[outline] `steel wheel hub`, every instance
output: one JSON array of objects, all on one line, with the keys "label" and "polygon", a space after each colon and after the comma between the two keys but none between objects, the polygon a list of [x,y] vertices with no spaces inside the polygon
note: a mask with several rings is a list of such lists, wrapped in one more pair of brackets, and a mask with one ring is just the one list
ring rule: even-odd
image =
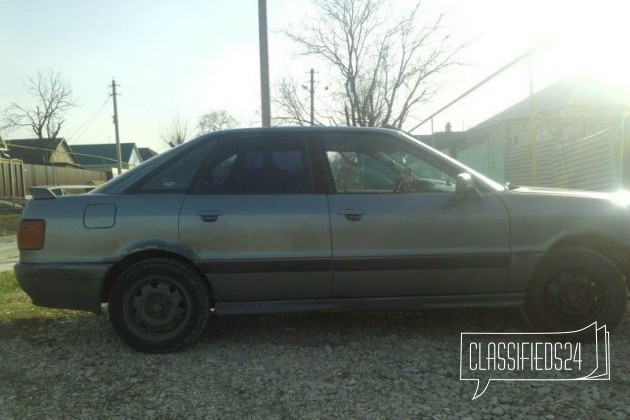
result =
[{"label": "steel wheel hub", "polygon": [[189,314],[188,312],[189,302],[179,289],[167,280],[156,280],[143,284],[134,290],[129,303],[127,315],[132,327],[142,335],[158,335],[163,336],[175,335],[181,328]]},{"label": "steel wheel hub", "polygon": [[587,275],[581,274],[572,274],[564,272],[553,281],[551,283],[548,288],[549,304],[558,310],[563,317],[569,319],[585,319],[597,313],[603,301],[600,290],[595,282],[590,279]]}]

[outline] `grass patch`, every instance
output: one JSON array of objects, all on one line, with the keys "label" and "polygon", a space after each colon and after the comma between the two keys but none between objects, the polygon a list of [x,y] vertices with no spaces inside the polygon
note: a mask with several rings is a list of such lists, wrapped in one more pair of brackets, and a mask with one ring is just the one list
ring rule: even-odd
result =
[{"label": "grass patch", "polygon": [[9,236],[14,235],[17,233],[21,216],[20,214],[2,214],[0,217],[0,236]]},{"label": "grass patch", "polygon": [[33,305],[26,293],[21,290],[13,273],[11,272],[0,272],[0,323],[10,321],[65,319],[72,319],[85,314],[85,312],[60,309],[54,309],[41,307]]}]

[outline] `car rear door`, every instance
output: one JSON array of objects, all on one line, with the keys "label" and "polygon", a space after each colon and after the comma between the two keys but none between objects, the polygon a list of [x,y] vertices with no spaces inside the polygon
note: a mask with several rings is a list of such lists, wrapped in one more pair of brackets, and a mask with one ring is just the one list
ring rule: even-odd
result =
[{"label": "car rear door", "polygon": [[[505,207],[493,193],[486,193],[476,199],[464,199],[455,192],[455,177],[459,168],[403,138],[349,133],[325,135],[322,139],[335,191],[329,198],[334,268],[334,298],[439,295],[479,293],[499,293],[507,288],[510,254],[509,217]],[[405,176],[411,177],[409,188],[405,187]]]},{"label": "car rear door", "polygon": [[194,191],[185,198],[180,214],[180,241],[192,249],[199,259],[198,264],[211,281],[216,299],[222,301],[274,300],[328,298],[332,295],[331,243],[327,199],[325,194],[315,194],[307,138],[300,134],[266,132],[240,136],[226,139],[201,172]]}]

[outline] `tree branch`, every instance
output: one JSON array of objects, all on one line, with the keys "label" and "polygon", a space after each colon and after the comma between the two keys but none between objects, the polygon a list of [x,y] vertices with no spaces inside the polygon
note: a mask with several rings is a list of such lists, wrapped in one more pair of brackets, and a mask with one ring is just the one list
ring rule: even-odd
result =
[{"label": "tree branch", "polygon": [[[456,64],[454,58],[466,45],[451,47],[448,35],[444,35],[443,22],[445,17],[442,13],[426,24],[421,25],[421,2],[419,1],[398,20],[393,12],[393,4],[387,0],[313,0],[319,11],[319,19],[305,23],[302,32],[284,31],[285,35],[299,46],[303,55],[319,57],[329,64],[338,79],[335,104],[338,108],[327,110],[326,115],[338,115],[348,126],[382,126],[392,124],[401,128],[416,106],[425,102],[437,91],[438,85],[434,81],[436,75]],[[294,98],[286,97],[283,100],[288,116],[298,123],[306,121],[303,104]]]}]

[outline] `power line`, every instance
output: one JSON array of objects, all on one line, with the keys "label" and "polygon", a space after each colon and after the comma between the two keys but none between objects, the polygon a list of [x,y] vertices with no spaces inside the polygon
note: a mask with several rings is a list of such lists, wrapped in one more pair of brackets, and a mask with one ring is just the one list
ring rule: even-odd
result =
[{"label": "power line", "polygon": [[410,133],[414,131],[427,122],[462,99],[470,94],[493,79],[498,75],[522,60],[531,56],[533,53],[547,45],[547,40],[543,40],[523,53],[488,76],[471,88],[429,116],[408,131]]},{"label": "power line", "polygon": [[[73,134],[68,137],[68,139],[72,139],[70,143],[75,143],[84,135],[87,130],[95,121],[98,118],[109,101],[112,96],[108,96],[104,103],[101,106],[93,115],[89,117],[87,121],[76,130]],[[80,133],[76,138],[75,137],[76,133]]]},{"label": "power line", "polygon": [[[50,152],[51,154],[59,150],[36,147],[29,146],[19,145],[15,143],[11,140],[7,140],[8,144],[6,145],[9,150],[9,154],[11,148],[16,148],[36,151],[41,152]],[[117,159],[110,158],[105,156],[89,154],[85,153],[80,153],[74,152],[70,147],[70,152],[61,152],[67,154],[71,154],[75,156],[81,156],[88,157],[97,158],[103,161],[108,161],[113,163],[117,163]],[[60,144],[64,139],[62,138]]]}]

